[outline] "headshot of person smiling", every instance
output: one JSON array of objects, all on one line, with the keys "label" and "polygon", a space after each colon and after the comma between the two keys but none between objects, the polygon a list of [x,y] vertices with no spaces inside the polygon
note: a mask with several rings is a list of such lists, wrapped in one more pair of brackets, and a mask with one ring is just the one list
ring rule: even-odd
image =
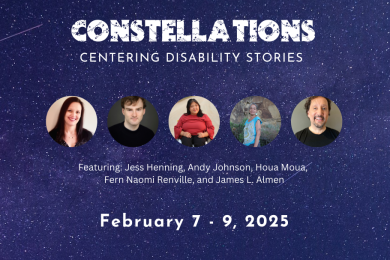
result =
[{"label": "headshot of person smiling", "polygon": [[74,103],[71,103],[66,111],[65,116],[65,125],[69,127],[70,126],[78,125],[76,124],[79,122],[82,110],[82,108],[81,104],[77,102],[72,102]]},{"label": "headshot of person smiling", "polygon": [[52,138],[58,143],[66,147],[76,147],[80,146],[84,144],[90,140],[93,134],[91,132],[84,128],[84,120],[85,110],[83,101],[77,97],[68,97],[63,103],[60,109],[56,125],[49,133]]},{"label": "headshot of person smiling", "polygon": [[310,121],[310,126],[296,133],[295,135],[298,139],[300,141],[306,145],[313,147],[320,147],[325,146],[333,142],[339,135],[339,131],[326,126],[327,123],[330,116],[331,106],[331,102],[328,98],[320,96],[313,96],[306,99],[304,106],[307,116]]},{"label": "headshot of person smiling", "polygon": [[311,126],[309,127],[310,131],[318,135],[319,134],[323,133],[326,129],[326,123],[330,114],[330,109],[331,105],[330,104],[330,100],[322,97],[319,97],[309,100],[306,108],[305,106],[307,113],[308,117],[311,123]]}]

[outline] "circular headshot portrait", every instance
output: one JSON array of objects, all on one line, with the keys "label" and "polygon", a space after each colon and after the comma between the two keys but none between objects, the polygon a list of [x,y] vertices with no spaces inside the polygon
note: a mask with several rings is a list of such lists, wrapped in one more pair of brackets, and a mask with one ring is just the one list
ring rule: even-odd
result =
[{"label": "circular headshot portrait", "polygon": [[294,110],[292,115],[291,122],[292,130],[299,141],[306,145],[313,147],[320,147],[328,145],[334,141],[338,136],[342,127],[342,115],[337,105],[327,98],[320,96],[312,96],[305,99],[298,104]]},{"label": "circular headshot portrait", "polygon": [[172,136],[180,143],[189,147],[201,147],[211,142],[215,138],[220,126],[220,119],[219,114],[215,106],[208,100],[202,97],[196,96],[189,96],[178,101],[173,107],[169,116],[169,126]]},{"label": "circular headshot portrait", "polygon": [[91,139],[97,128],[97,118],[95,110],[89,102],[82,98],[73,96],[66,96],[54,102],[48,111],[46,118],[46,127],[51,137],[59,144],[66,147],[77,147],[86,143]]},{"label": "circular headshot portrait", "polygon": [[159,121],[157,112],[153,105],[150,102],[143,98],[138,96],[127,96],[117,101],[109,111],[107,123],[109,132],[116,142],[124,146],[131,147],[138,147],[146,144],[152,139],[157,131]]},{"label": "circular headshot portrait", "polygon": [[243,99],[236,104],[231,113],[230,120],[230,127],[233,134],[237,140],[245,146],[254,147],[259,147],[267,145],[274,140],[280,131],[281,123],[281,117],[278,109],[269,99],[259,96],[252,96]]}]

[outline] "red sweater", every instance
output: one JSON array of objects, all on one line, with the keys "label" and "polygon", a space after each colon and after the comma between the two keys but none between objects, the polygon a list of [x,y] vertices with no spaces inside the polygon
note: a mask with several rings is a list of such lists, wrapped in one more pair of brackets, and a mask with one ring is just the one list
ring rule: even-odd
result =
[{"label": "red sweater", "polygon": [[174,128],[175,138],[178,139],[182,137],[180,135],[181,131],[188,132],[192,135],[196,135],[201,132],[203,132],[202,133],[207,131],[210,139],[213,139],[214,133],[214,127],[209,117],[205,114],[204,113],[202,117],[198,117],[197,115],[189,115],[183,114],[185,115],[182,115],[177,124]]}]

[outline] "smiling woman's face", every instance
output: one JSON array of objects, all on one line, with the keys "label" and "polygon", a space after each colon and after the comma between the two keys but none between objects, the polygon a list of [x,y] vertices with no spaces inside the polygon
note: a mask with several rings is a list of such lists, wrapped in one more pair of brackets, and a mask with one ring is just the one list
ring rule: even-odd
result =
[{"label": "smiling woman's face", "polygon": [[191,115],[197,115],[199,111],[199,106],[196,102],[192,102],[190,106],[190,109]]},{"label": "smiling woman's face", "polygon": [[65,114],[65,116],[64,120],[66,125],[71,126],[75,126],[79,122],[81,115],[82,109],[81,104],[77,102],[74,102],[70,104]]}]

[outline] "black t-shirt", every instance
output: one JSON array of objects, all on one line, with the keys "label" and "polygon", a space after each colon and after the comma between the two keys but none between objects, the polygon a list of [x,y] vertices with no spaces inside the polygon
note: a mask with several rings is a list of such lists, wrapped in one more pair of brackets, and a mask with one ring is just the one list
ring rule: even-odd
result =
[{"label": "black t-shirt", "polygon": [[[82,132],[80,136],[77,137],[79,137],[78,141],[75,146],[76,147],[80,146],[84,144],[89,141],[92,137],[93,136],[91,132],[85,129],[82,129]],[[59,129],[55,128],[49,132],[50,135],[53,139],[55,141],[61,145],[66,146],[64,147],[69,147],[67,143],[59,136]]]},{"label": "black t-shirt", "polygon": [[136,147],[141,146],[149,142],[154,136],[154,132],[148,128],[144,126],[140,125],[138,129],[134,131],[132,131],[128,129],[124,126],[124,122],[123,122],[110,127],[109,126],[109,131],[111,135],[116,141],[122,145],[130,147]]},{"label": "black t-shirt", "polygon": [[313,133],[307,128],[304,129],[295,134],[295,135],[298,139],[300,141],[306,145],[313,147],[320,147],[325,146],[331,143],[338,137],[339,133],[339,132],[333,129],[327,127],[325,131],[322,133],[318,135]]}]

